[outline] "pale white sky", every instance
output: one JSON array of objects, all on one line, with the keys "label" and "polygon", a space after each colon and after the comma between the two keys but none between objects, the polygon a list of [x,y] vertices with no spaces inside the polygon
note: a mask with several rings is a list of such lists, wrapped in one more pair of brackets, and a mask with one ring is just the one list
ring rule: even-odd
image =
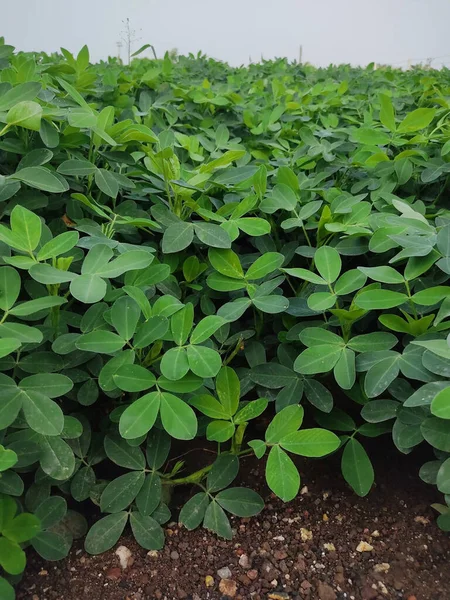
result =
[{"label": "pale white sky", "polygon": [[248,62],[250,55],[255,62],[263,53],[264,59],[283,55],[293,59],[298,58],[299,44],[303,44],[303,59],[317,65],[336,63],[366,64],[372,61],[383,63],[407,63],[408,57],[418,60],[436,56],[433,65],[450,64],[450,0],[78,0],[0,0],[0,35],[5,36],[7,42],[22,50],[57,51],[61,45],[74,52],[87,42],[93,59],[106,58],[108,54],[117,54],[116,42],[121,38],[122,20],[128,17],[141,40],[135,43],[135,49],[147,42],[154,44],[158,56],[174,47],[182,54],[201,50],[210,56],[237,65]]}]

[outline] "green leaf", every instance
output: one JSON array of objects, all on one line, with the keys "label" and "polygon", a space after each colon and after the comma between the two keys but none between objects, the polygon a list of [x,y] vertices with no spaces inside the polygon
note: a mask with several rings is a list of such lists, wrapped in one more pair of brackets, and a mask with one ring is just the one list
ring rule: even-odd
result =
[{"label": "green leaf", "polygon": [[269,487],[283,502],[288,502],[297,496],[300,485],[300,477],[297,469],[295,465],[288,455],[278,446],[273,446],[270,450],[266,466],[266,479]]},{"label": "green leaf", "polygon": [[21,238],[30,252],[34,250],[39,243],[41,236],[42,226],[40,218],[32,212],[25,208],[17,204],[11,212],[10,222],[13,233]]},{"label": "green leaf", "polygon": [[431,413],[436,417],[443,419],[450,419],[450,387],[446,387],[446,388],[440,391],[434,398],[431,404]]},{"label": "green leaf", "polygon": [[225,442],[232,438],[234,434],[235,430],[235,426],[231,423],[227,421],[213,421],[208,424],[206,431],[206,435],[207,439],[211,441],[215,441],[221,443]]},{"label": "green leaf", "polygon": [[16,339],[10,338],[0,339],[0,359],[10,354],[21,346],[21,342]]},{"label": "green leaf", "polygon": [[260,279],[271,273],[280,267],[284,263],[285,258],[282,254],[274,252],[268,252],[257,259],[250,267],[247,271],[245,277],[249,280],[255,280]]},{"label": "green leaf", "polygon": [[204,518],[206,510],[209,504],[209,496],[204,492],[199,492],[189,499],[182,508],[179,515],[179,521],[189,530],[195,529],[200,525]]},{"label": "green leaf", "polygon": [[124,529],[128,519],[128,512],[119,512],[102,518],[93,525],[89,531],[86,537],[84,546],[86,551],[90,554],[100,554],[107,551],[114,546],[119,539]]},{"label": "green leaf", "polygon": [[234,279],[242,279],[244,275],[239,258],[232,250],[211,248],[208,252],[208,257],[213,268],[221,274]]},{"label": "green leaf", "polygon": [[341,465],[342,473],[348,484],[352,487],[356,494],[362,497],[368,494],[374,482],[374,471],[370,460],[364,448],[356,438],[350,438],[345,446],[342,457]]},{"label": "green leaf", "polygon": [[409,133],[417,131],[426,128],[433,120],[436,113],[436,109],[432,108],[419,108],[407,114],[406,116],[399,125],[397,129],[398,133]]},{"label": "green leaf", "polygon": [[380,109],[379,118],[381,122],[389,131],[394,132],[396,129],[395,119],[395,115],[393,106],[391,98],[385,94],[379,94]]},{"label": "green leaf", "polygon": [[210,223],[195,222],[194,227],[195,233],[199,240],[208,246],[218,248],[231,248],[231,240],[229,234],[224,229],[217,225]]},{"label": "green leaf", "polygon": [[370,423],[380,423],[395,418],[400,405],[397,401],[386,399],[388,400],[377,400],[369,402],[362,407],[361,416]]},{"label": "green leaf", "polygon": [[92,490],[94,488],[96,481],[95,473],[93,469],[87,466],[82,468],[76,472],[70,483],[70,492],[72,496],[76,501],[81,502],[89,498]]},{"label": "green leaf", "polygon": [[194,312],[192,303],[187,303],[183,308],[175,313],[171,318],[171,329],[174,341],[178,346],[182,346],[187,340],[193,326]]},{"label": "green leaf", "polygon": [[335,366],[342,354],[343,348],[333,344],[321,344],[306,349],[297,357],[294,363],[294,370],[302,374],[312,374],[328,372]]},{"label": "green leaf", "polygon": [[60,176],[56,176],[53,172],[46,168],[41,166],[36,167],[28,167],[21,169],[10,176],[10,178],[24,183],[31,187],[50,193],[62,193],[68,190],[69,187],[65,179]]},{"label": "green leaf", "polygon": [[70,378],[64,375],[55,373],[41,373],[29,376],[22,379],[20,383],[20,388],[27,391],[34,391],[39,392],[50,398],[58,398],[68,393],[72,389],[74,384]]},{"label": "green leaf", "polygon": [[117,195],[119,191],[119,185],[118,181],[112,172],[106,169],[100,168],[95,171],[95,182],[97,186],[103,193],[109,197],[116,199]]},{"label": "green leaf", "polygon": [[352,132],[352,139],[361,144],[366,145],[387,145],[390,140],[390,136],[380,130],[376,130],[372,128],[365,127],[361,127]]},{"label": "green leaf", "polygon": [[78,232],[72,231],[68,231],[57,236],[42,246],[37,255],[37,260],[42,261],[59,256],[68,252],[78,243],[79,237]]},{"label": "green leaf", "polygon": [[206,529],[214,532],[221,537],[231,541],[232,538],[232,530],[228,518],[223,510],[215,500],[213,500],[206,509],[203,525]]},{"label": "green leaf", "polygon": [[133,337],[141,314],[141,310],[135,301],[128,296],[122,296],[115,301],[111,309],[111,323],[121,338],[127,341]]},{"label": "green leaf", "polygon": [[6,471],[12,467],[18,462],[18,458],[17,453],[12,450],[6,449],[0,444],[0,472]]},{"label": "green leaf", "polygon": [[193,410],[188,404],[179,398],[167,392],[161,392],[161,408],[160,406],[161,420],[164,428],[173,438],[184,440],[189,440],[194,438],[197,432],[197,419]]},{"label": "green leaf", "polygon": [[378,267],[358,267],[359,270],[372,280],[388,284],[403,284],[404,280],[403,276],[397,271],[391,267],[387,266],[380,266]]},{"label": "green leaf", "polygon": [[242,409],[238,411],[234,417],[234,423],[237,424],[245,423],[261,415],[266,409],[269,401],[265,398],[260,398],[256,400],[248,403]]},{"label": "green leaf", "polygon": [[145,467],[145,458],[139,447],[132,446],[124,439],[117,435],[111,435],[106,436],[104,440],[104,449],[108,458],[117,465],[127,469],[136,470],[143,470]]},{"label": "green leaf", "polygon": [[116,513],[122,511],[130,505],[136,497],[143,485],[145,478],[144,472],[135,471],[121,476],[115,479],[109,483],[101,495],[100,506],[102,512]]},{"label": "green leaf", "polygon": [[289,434],[298,430],[302,423],[304,415],[304,410],[302,406],[296,405],[292,405],[285,408],[275,415],[265,432],[265,439],[267,443],[274,444],[279,442]]},{"label": "green leaf", "polygon": [[352,388],[356,381],[355,358],[355,354],[350,348],[344,348],[341,353],[337,362],[334,367],[334,376],[336,381],[341,388],[348,390]]},{"label": "green leaf", "polygon": [[134,439],[146,434],[153,426],[159,413],[162,393],[158,392],[150,392],[137,400],[127,407],[120,417],[119,426],[120,435],[126,439]]},{"label": "green leaf", "polygon": [[148,370],[142,366],[133,364],[133,365],[122,365],[113,376],[114,381],[119,389],[128,392],[141,392],[154,386],[156,382],[155,376]]},{"label": "green leaf", "polygon": [[4,112],[19,103],[24,101],[33,100],[37,95],[41,89],[41,84],[38,82],[31,81],[17,85],[5,92],[4,92],[0,98],[0,111]]},{"label": "green leaf", "polygon": [[19,126],[34,131],[39,131],[40,128],[43,111],[42,107],[36,102],[32,101],[23,101],[18,103],[8,111],[6,118],[6,123],[11,126]]},{"label": "green leaf", "polygon": [[75,343],[76,347],[80,350],[91,352],[109,354],[113,354],[122,348],[125,344],[125,340],[113,332],[107,331],[94,331],[80,336]]},{"label": "green leaf", "polygon": [[50,496],[40,504],[34,512],[37,523],[36,528],[37,526],[36,532],[40,530],[39,523],[42,529],[47,529],[59,523],[65,516],[67,512],[67,503],[65,499],[60,496]]},{"label": "green leaf", "polygon": [[338,277],[340,273],[342,264],[340,256],[337,250],[329,246],[322,246],[315,251],[314,258],[315,264],[318,271],[322,278],[329,284],[333,283]]},{"label": "green leaf", "polygon": [[102,300],[106,293],[107,287],[106,282],[97,275],[85,273],[72,280],[70,286],[70,292],[76,299],[86,304],[93,304]]},{"label": "green leaf", "polygon": [[264,509],[264,502],[260,495],[250,489],[239,487],[237,488],[231,488],[221,491],[215,498],[222,508],[236,516],[243,517],[250,517],[258,514]]},{"label": "green leaf", "polygon": [[228,415],[221,403],[217,401],[214,397],[207,394],[200,394],[202,395],[195,396],[189,400],[190,405],[196,408],[201,412],[207,416],[213,419],[220,419],[225,420],[232,415]]},{"label": "green leaf", "polygon": [[210,492],[216,492],[225,488],[230,485],[237,475],[239,470],[239,460],[236,455],[226,454],[221,454],[215,461],[211,470],[208,474],[206,483],[207,491]]},{"label": "green leaf", "polygon": [[215,332],[227,322],[225,318],[215,315],[209,315],[204,318],[197,324],[192,333],[190,337],[190,344],[199,344],[205,341],[211,337]]},{"label": "green leaf", "polygon": [[199,346],[189,345],[187,348],[187,354],[189,366],[194,374],[202,378],[215,377],[219,371],[222,365],[222,361],[220,356],[217,351],[214,350],[205,346]]},{"label": "green leaf", "polygon": [[58,436],[53,436],[49,437],[42,437],[39,441],[42,451],[41,450],[40,465],[45,473],[54,479],[62,481],[68,479],[73,473],[75,466],[75,460],[73,452],[67,443]]},{"label": "green leaf", "polygon": [[354,301],[357,306],[365,310],[387,309],[399,306],[407,301],[408,299],[407,295],[402,293],[384,289],[374,289],[372,290],[364,291],[357,295]]},{"label": "green leaf", "polygon": [[327,282],[322,278],[314,273],[302,268],[291,268],[289,269],[283,269],[283,271],[290,276],[302,279],[318,285],[327,285]]},{"label": "green leaf", "polygon": [[53,436],[57,436],[62,432],[64,424],[64,415],[58,404],[40,392],[27,389],[21,391],[23,413],[26,420],[31,429],[42,435]]},{"label": "green leaf", "polygon": [[97,170],[94,164],[87,160],[83,159],[71,159],[65,161],[59,165],[57,170],[60,174],[79,177],[88,176],[94,174]]},{"label": "green leaf", "polygon": [[384,332],[375,332],[356,336],[350,339],[347,344],[349,348],[357,352],[368,352],[389,350],[395,346],[398,342],[397,337],[392,334]]},{"label": "green leaf", "polygon": [[60,306],[68,301],[66,299],[58,296],[48,296],[25,302],[17,305],[9,311],[12,315],[20,317],[33,315],[41,311],[49,309],[53,307]]},{"label": "green leaf", "polygon": [[15,600],[16,597],[15,594],[14,588],[9,584],[7,580],[2,577],[0,577],[0,597],[4,600]]},{"label": "green leaf", "polygon": [[17,575],[23,572],[26,564],[26,556],[20,545],[4,537],[0,537],[0,564],[6,572],[12,575]]},{"label": "green leaf", "polygon": [[181,222],[183,223],[175,223],[169,226],[164,233],[162,244],[162,252],[165,254],[173,253],[182,251],[192,243],[194,235],[194,226],[190,223]]},{"label": "green leaf", "polygon": [[181,379],[186,375],[189,370],[189,366],[186,348],[182,347],[176,347],[168,350],[163,356],[160,365],[162,375],[169,380],[176,381]]},{"label": "green leaf", "polygon": [[130,516],[130,523],[133,534],[136,540],[140,546],[148,550],[160,550],[164,545],[164,532],[160,525],[152,517],[144,515],[139,512],[132,512]]},{"label": "green leaf", "polygon": [[151,473],[146,476],[145,482],[136,498],[136,504],[140,513],[144,516],[150,516],[156,509],[160,503],[161,499],[162,491],[161,479],[157,473]]},{"label": "green leaf", "polygon": [[340,276],[336,282],[334,288],[336,295],[346,295],[352,293],[357,290],[361,289],[365,284],[367,279],[364,273],[355,269],[351,269]]},{"label": "green leaf", "polygon": [[378,396],[389,387],[390,384],[397,378],[400,369],[399,356],[394,356],[385,358],[374,364],[367,372],[364,383],[364,388],[366,395],[370,398]]},{"label": "green leaf", "polygon": [[333,433],[324,429],[315,428],[292,432],[285,436],[280,441],[280,445],[283,449],[298,455],[309,457],[322,457],[335,451],[340,445],[340,439]]},{"label": "green leaf", "polygon": [[71,546],[71,539],[66,535],[51,531],[41,531],[32,541],[32,546],[41,557],[49,561],[56,561],[65,558],[69,553]]},{"label": "green leaf", "polygon": [[155,429],[148,435],[146,454],[148,466],[152,469],[159,469],[163,465],[167,458],[171,447],[171,440],[164,430]]},{"label": "green leaf", "polygon": [[422,423],[420,429],[424,439],[436,449],[446,452],[450,452],[450,424],[448,420],[440,419],[433,416],[425,419]]},{"label": "green leaf", "polygon": [[239,379],[235,371],[229,367],[222,367],[218,373],[216,379],[216,391],[219,398],[220,402],[224,409],[226,414],[230,417],[234,415],[238,407],[240,395],[240,384]]},{"label": "green leaf", "polygon": [[15,303],[19,295],[21,286],[21,279],[19,273],[13,268],[8,266],[0,267],[0,309],[7,312]]},{"label": "green leaf", "polygon": [[164,316],[158,316],[160,315],[151,317],[138,327],[133,339],[134,348],[141,349],[149,346],[158,340],[163,339],[169,327],[169,320]]}]

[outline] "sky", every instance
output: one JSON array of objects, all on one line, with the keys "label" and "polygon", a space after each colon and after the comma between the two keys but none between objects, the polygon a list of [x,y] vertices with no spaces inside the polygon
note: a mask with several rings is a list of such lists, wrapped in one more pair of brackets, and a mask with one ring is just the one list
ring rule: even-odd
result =
[{"label": "sky", "polygon": [[[19,50],[56,51],[62,46],[76,53],[85,43],[90,47],[91,59],[96,60],[118,53],[117,43],[123,33],[125,19],[129,18],[138,39],[134,44],[134,51],[147,42],[153,44],[158,56],[175,47],[179,54],[201,51],[212,57],[237,65],[281,56],[298,60],[300,44],[303,49],[303,60],[319,66],[343,63],[363,65],[373,62],[406,66],[409,58],[417,63],[433,57],[432,66],[450,65],[450,38],[448,34],[450,19],[450,0],[168,0],[1,0],[0,35]],[[122,46],[121,53],[124,59],[126,49]]]}]

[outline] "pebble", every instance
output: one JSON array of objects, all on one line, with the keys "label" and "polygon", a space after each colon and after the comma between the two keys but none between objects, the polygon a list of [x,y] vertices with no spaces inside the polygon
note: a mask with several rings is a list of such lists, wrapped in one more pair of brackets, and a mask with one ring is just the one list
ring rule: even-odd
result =
[{"label": "pebble", "polygon": [[147,554],[150,558],[157,558],[159,554],[158,551],[154,550],[150,550]]},{"label": "pebble", "polygon": [[390,564],[388,563],[380,563],[375,565],[374,564],[373,570],[377,573],[384,573],[388,572],[390,568]]},{"label": "pebble", "polygon": [[239,565],[244,569],[249,569],[251,565],[248,557],[246,554],[242,554],[239,559]]},{"label": "pebble", "polygon": [[233,598],[236,594],[237,589],[237,585],[236,582],[230,579],[222,579],[219,583],[219,591],[226,596]]},{"label": "pebble", "polygon": [[252,569],[247,572],[247,576],[249,579],[254,581],[255,580],[258,578],[258,571],[254,569]]},{"label": "pebble", "polygon": [[274,593],[269,593],[268,598],[270,600],[290,600],[290,595],[284,592],[272,592]]},{"label": "pebble", "polygon": [[211,575],[207,575],[205,578],[205,583],[206,587],[213,587],[214,585],[214,579]]},{"label": "pebble", "polygon": [[173,560],[178,560],[179,558],[179,553],[176,551],[172,551],[170,554],[170,558]]},{"label": "pebble", "polygon": [[226,580],[231,579],[232,575],[231,570],[227,567],[223,567],[217,571],[217,574],[221,579]]},{"label": "pebble", "polygon": [[325,550],[329,551],[330,552],[335,552],[336,550],[334,544],[330,543],[325,543],[323,546]]},{"label": "pebble", "polygon": [[305,528],[301,528],[300,531],[301,538],[303,542],[305,542],[311,540],[312,540],[313,536],[312,531],[309,530]]},{"label": "pebble", "polygon": [[113,581],[115,580],[119,580],[121,577],[121,573],[122,575],[121,569],[118,567],[112,567],[107,571],[106,576],[106,578]]},{"label": "pebble", "polygon": [[337,600],[337,596],[333,589],[327,584],[323,583],[324,582],[319,582],[317,586],[317,590],[318,596],[320,600]]},{"label": "pebble", "polygon": [[356,549],[356,551],[361,553],[366,552],[370,552],[374,549],[373,546],[366,542],[362,541],[361,540]]},{"label": "pebble", "polygon": [[133,564],[134,560],[131,551],[126,546],[120,545],[117,549],[115,553],[119,558],[121,568],[124,570]]}]

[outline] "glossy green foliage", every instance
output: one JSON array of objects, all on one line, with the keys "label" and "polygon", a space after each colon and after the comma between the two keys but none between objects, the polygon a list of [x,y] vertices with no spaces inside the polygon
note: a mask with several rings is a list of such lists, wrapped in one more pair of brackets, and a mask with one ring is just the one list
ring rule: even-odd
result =
[{"label": "glossy green foliage", "polygon": [[[295,456],[317,459],[339,451],[344,478],[359,496],[369,493],[375,477],[363,440],[389,434],[401,453],[429,443],[437,458],[420,474],[448,496],[450,444],[450,344],[450,214],[447,203],[450,168],[449,71],[335,68],[317,69],[280,60],[235,69],[204,57],[155,60],[137,59],[127,68],[114,59],[92,66],[85,47],[76,58],[65,49],[61,55],[16,54],[6,45],[0,59],[0,493],[20,499],[42,524],[30,543],[50,561],[66,556],[73,539],[86,534],[84,517],[67,508],[66,498],[95,503],[100,515],[86,537],[86,550],[98,554],[115,544],[128,522],[139,544],[154,550],[164,545],[163,524],[170,519],[170,488],[190,482],[201,486],[181,511],[180,520],[190,529],[201,524],[228,539],[231,535],[230,515],[249,517],[263,508],[259,494],[242,486],[230,487],[238,474],[240,457],[252,454],[265,461],[268,486],[286,502],[295,497],[301,484]],[[204,438],[217,444],[218,458],[206,456],[194,473],[170,457],[172,439],[202,449]],[[442,504],[440,522],[446,528],[450,511]],[[352,401],[342,410],[343,393]],[[308,428],[300,428],[306,413]]]}]

